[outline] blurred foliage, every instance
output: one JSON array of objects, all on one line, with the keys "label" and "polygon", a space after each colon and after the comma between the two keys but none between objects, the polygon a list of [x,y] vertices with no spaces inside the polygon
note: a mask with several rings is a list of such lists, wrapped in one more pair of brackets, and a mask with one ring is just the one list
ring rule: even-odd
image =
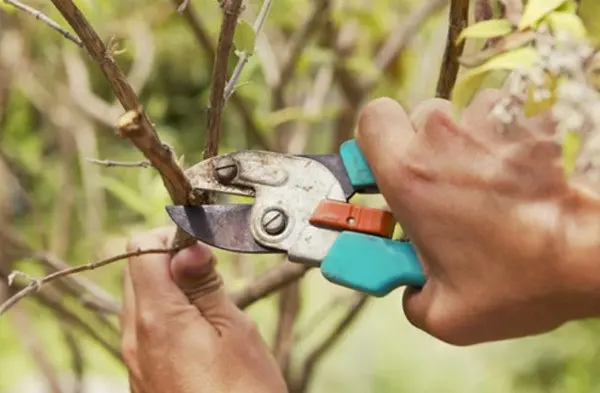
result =
[{"label": "blurred foliage", "polygon": [[[93,94],[111,104],[115,99],[101,72],[85,54],[50,28],[5,4],[0,4],[0,58],[3,62],[20,61],[27,65],[20,78],[0,72],[0,105],[0,178],[4,187],[0,192],[0,225],[19,234],[36,250],[48,250],[73,265],[122,252],[128,234],[169,223],[163,207],[170,202],[159,177],[153,170],[142,168],[104,168],[87,162],[86,157],[134,162],[143,158],[130,143],[115,136],[112,119],[96,120],[80,108],[88,103],[71,99],[70,89],[85,88],[85,71]],[[600,328],[594,323],[571,324],[545,336],[459,349],[443,344],[410,326],[401,312],[401,291],[371,303],[362,317],[318,367],[310,392],[491,392],[591,392],[600,390],[600,377],[595,371],[600,364],[600,351],[593,343],[600,338]],[[111,39],[124,51],[116,59],[127,73],[140,60],[152,69],[138,94],[163,140],[173,147],[186,166],[201,158],[212,65],[170,0],[97,1],[79,0],[78,5],[106,43]],[[332,20],[338,28],[353,23],[359,31],[352,45],[352,55],[343,61],[357,75],[379,75],[377,85],[365,98],[388,94],[409,108],[434,94],[447,29],[446,14],[435,15],[380,75],[373,65],[374,54],[419,1],[415,0],[334,1]],[[294,104],[274,112],[260,46],[250,59],[238,83],[237,94],[247,102],[262,134],[269,138],[279,138],[285,127],[308,127],[305,153],[321,153],[336,150],[337,123],[347,104],[336,84],[327,90],[326,100],[314,111],[307,111],[301,102],[311,90],[318,71],[337,57],[323,42],[323,37],[314,37],[296,64],[296,76],[286,92]],[[64,340],[62,323],[37,302],[26,300],[0,320],[0,392],[37,392],[32,387],[38,382],[44,386],[38,366],[23,344],[24,338],[11,314],[26,311],[49,359],[58,370],[68,375],[73,360]],[[293,353],[294,372],[302,358],[322,339],[340,318],[344,304],[331,307],[331,312],[316,323],[312,317],[345,291],[328,283],[315,271],[302,280],[302,305],[296,331],[302,334]],[[264,28],[276,58],[313,8],[308,0],[275,0]],[[83,353],[86,375],[104,385],[93,392],[126,392],[124,368],[92,340],[75,329]],[[239,288],[279,261],[276,256],[242,257],[217,250],[222,274],[230,290]],[[221,152],[258,147],[250,140],[237,110],[229,103],[223,119]],[[256,303],[249,310],[269,343],[274,338],[277,310],[275,297]],[[123,262],[83,274],[120,299]],[[193,4],[215,43],[221,16],[215,0],[193,0]],[[0,264],[40,277],[46,270],[34,261],[9,259],[0,249]],[[69,85],[67,54],[78,56],[86,70]],[[31,0],[27,3],[66,25],[48,1]],[[243,17],[251,26],[262,2],[250,0]],[[380,197],[363,197],[365,203],[382,204]],[[231,73],[238,59],[232,54],[229,66]],[[353,129],[342,129],[343,135],[351,137]],[[69,305],[77,306],[77,299],[64,299]]]}]

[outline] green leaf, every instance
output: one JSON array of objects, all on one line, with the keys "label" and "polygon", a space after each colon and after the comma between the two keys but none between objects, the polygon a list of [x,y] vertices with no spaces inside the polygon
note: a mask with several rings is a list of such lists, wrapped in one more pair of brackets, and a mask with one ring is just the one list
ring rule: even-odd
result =
[{"label": "green leaf", "polygon": [[584,39],[587,37],[586,29],[581,19],[576,15],[572,13],[566,12],[553,12],[548,15],[546,19],[551,27],[555,31],[564,31],[570,34],[573,38]]},{"label": "green leaf", "polygon": [[482,38],[487,39],[506,35],[513,31],[513,25],[506,19],[495,19],[493,20],[488,20],[476,23],[463,29],[457,39],[457,44],[468,38]]},{"label": "green leaf", "polygon": [[580,4],[578,13],[583,23],[586,28],[589,38],[594,44],[600,43],[600,1],[596,0],[582,0]]},{"label": "green leaf", "polygon": [[248,54],[252,54],[254,50],[256,38],[256,33],[253,28],[248,22],[244,20],[240,20],[236,28],[234,33],[234,37],[233,41],[236,49],[241,52],[245,52]]},{"label": "green leaf", "polygon": [[531,27],[535,25],[551,12],[564,5],[568,0],[529,0],[523,12],[522,18],[519,24],[519,30],[523,30]]},{"label": "green leaf", "polygon": [[470,101],[476,91],[490,72],[497,70],[504,70],[527,69],[532,67],[536,62],[539,56],[534,48],[530,47],[522,47],[499,55],[492,58],[483,64],[466,72],[457,83],[453,91],[452,98],[453,103],[460,109],[465,107]]}]

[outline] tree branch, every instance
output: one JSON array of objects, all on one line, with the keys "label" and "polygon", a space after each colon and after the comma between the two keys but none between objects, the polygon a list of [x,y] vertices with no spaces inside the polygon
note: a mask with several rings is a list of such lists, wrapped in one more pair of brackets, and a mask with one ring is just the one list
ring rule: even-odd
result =
[{"label": "tree branch", "polygon": [[[22,299],[33,292],[39,291],[42,286],[57,279],[81,272],[91,270],[128,258],[148,254],[172,253],[177,251],[181,248],[170,248],[168,249],[151,249],[143,250],[139,249],[131,252],[121,254],[101,260],[82,265],[67,268],[50,274],[40,279],[33,279],[31,283],[15,294],[2,304],[0,304],[0,315],[5,313]],[[10,286],[17,276],[25,274],[18,272],[12,272],[8,279]]]},{"label": "tree branch", "polygon": [[31,15],[45,24],[49,26],[60,34],[67,39],[73,42],[80,47],[84,47],[82,41],[77,37],[63,28],[56,22],[38,10],[25,4],[24,4],[17,0],[3,0],[5,4],[11,5],[18,9],[27,13]]},{"label": "tree branch", "polygon": [[232,300],[240,309],[244,309],[259,300],[268,296],[304,276],[310,268],[302,264],[289,262],[285,262],[275,266],[241,290],[231,295]]},{"label": "tree branch", "polygon": [[212,79],[208,123],[207,136],[203,158],[206,159],[217,155],[220,132],[221,118],[225,103],[224,90],[227,80],[228,62],[233,42],[233,39],[238,18],[241,11],[242,0],[224,0],[221,4],[223,12],[223,16],[212,74]]},{"label": "tree branch", "polygon": [[[203,23],[198,13],[191,2],[185,6],[182,14],[189,26],[196,40],[202,49],[208,56],[208,62],[214,62],[216,52],[210,35]],[[256,143],[267,150],[274,150],[271,142],[261,133],[260,128],[253,117],[252,110],[246,101],[239,96],[234,92],[231,98],[231,103],[237,110],[244,124],[245,129]],[[171,0],[177,8],[180,5],[179,0]]]},{"label": "tree branch", "polygon": [[345,316],[327,338],[320,344],[308,355],[302,368],[301,376],[297,383],[290,389],[290,393],[302,393],[306,392],[311,381],[314,370],[324,355],[342,338],[345,333],[357,319],[369,299],[368,295],[361,294],[358,301],[354,305],[350,307]]},{"label": "tree branch", "polygon": [[[52,2],[81,39],[86,49],[105,75],[109,83],[122,106],[128,111],[120,120],[119,134],[130,139],[159,172],[170,196],[174,204],[195,204],[192,188],[182,169],[177,162],[173,153],[169,146],[161,142],[156,131],[144,112],[137,96],[121,69],[116,63],[102,41],[82,13],[71,0],[52,0]],[[178,231],[176,238],[176,244],[185,239],[189,240],[189,236],[185,235],[182,231]]]},{"label": "tree branch", "polygon": [[[241,75],[241,73],[248,60],[252,54],[245,52],[242,53],[234,70],[230,79],[225,88],[224,97],[226,103],[235,90],[235,85]],[[272,0],[264,0],[261,8],[253,26],[257,38],[260,33],[263,25],[265,21],[271,6]]]},{"label": "tree branch", "polygon": [[151,162],[146,161],[126,162],[120,161],[106,160],[102,160],[91,158],[85,158],[88,162],[107,167],[133,167],[148,168],[152,166]]},{"label": "tree branch", "polygon": [[465,43],[456,44],[456,40],[463,28],[467,26],[468,22],[469,0],[452,0],[450,10],[448,32],[445,51],[436,90],[436,96],[440,98],[449,99],[457,79],[458,72],[460,67],[459,59],[463,52]]}]

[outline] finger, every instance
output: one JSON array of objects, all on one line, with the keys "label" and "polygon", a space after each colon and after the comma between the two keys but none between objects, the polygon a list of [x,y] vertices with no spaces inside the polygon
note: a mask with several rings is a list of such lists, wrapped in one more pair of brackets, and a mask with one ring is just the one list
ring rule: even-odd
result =
[{"label": "finger", "polygon": [[209,247],[200,243],[196,244],[180,251],[171,261],[171,272],[173,279],[184,292],[190,301],[200,312],[205,319],[214,327],[221,332],[232,326],[235,326],[243,314],[233,303],[227,295],[221,278],[215,267],[216,259]]},{"label": "finger", "polygon": [[[145,254],[129,258],[130,273],[135,300],[136,315],[156,316],[159,320],[161,315],[173,313],[174,306],[190,305],[188,300],[172,279],[169,267],[172,255],[166,253]],[[128,250],[168,249],[171,233],[171,229],[161,228],[156,230],[133,236],[128,245]]]},{"label": "finger", "polygon": [[439,98],[434,98],[429,100],[423,101],[414,108],[410,116],[410,119],[414,129],[418,134],[426,125],[433,112],[438,111],[451,115],[454,110],[454,106],[451,101]]},{"label": "finger", "polygon": [[403,157],[414,136],[414,130],[406,111],[395,101],[388,98],[379,98],[369,103],[360,113],[358,123],[357,142],[372,170],[380,189],[388,188],[389,175],[396,172],[398,159]]},{"label": "finger", "polygon": [[428,327],[428,317],[430,313],[433,300],[433,294],[435,286],[435,282],[428,282],[422,289],[418,289],[410,287],[407,287],[403,296],[403,309],[408,321],[414,326],[426,332],[429,332]]}]

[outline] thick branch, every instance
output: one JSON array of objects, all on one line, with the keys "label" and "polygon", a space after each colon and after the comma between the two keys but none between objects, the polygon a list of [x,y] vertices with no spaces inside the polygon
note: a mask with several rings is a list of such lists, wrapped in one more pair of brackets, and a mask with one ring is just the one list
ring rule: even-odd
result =
[{"label": "thick branch", "polygon": [[458,72],[460,67],[459,59],[463,52],[464,48],[464,42],[457,45],[456,40],[463,28],[467,26],[468,22],[469,0],[452,0],[450,10],[448,32],[446,46],[439,77],[436,90],[436,96],[440,98],[449,99],[457,79]]},{"label": "thick branch", "polygon": [[177,204],[184,204],[190,202],[192,188],[182,169],[177,162],[170,148],[161,142],[154,128],[144,112],[137,96],[121,69],[116,63],[98,35],[78,8],[71,0],[52,0],[52,2],[80,38],[88,52],[102,70],[119,101],[127,111],[131,111],[127,119],[130,123],[129,132],[120,134],[131,140],[159,172],[173,202]]}]

